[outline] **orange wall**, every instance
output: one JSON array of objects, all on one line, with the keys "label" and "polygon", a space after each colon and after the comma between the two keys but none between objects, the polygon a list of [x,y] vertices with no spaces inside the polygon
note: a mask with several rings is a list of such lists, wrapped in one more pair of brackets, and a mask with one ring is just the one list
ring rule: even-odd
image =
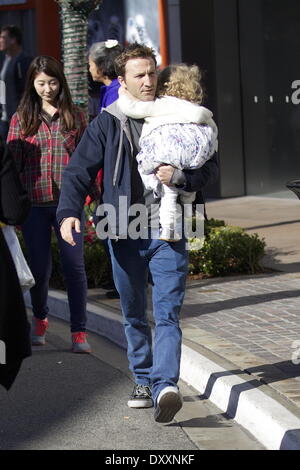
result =
[{"label": "orange wall", "polygon": [[167,31],[166,9],[167,11],[165,0],[158,0],[159,23],[160,37],[160,51],[162,60],[161,67],[163,68],[168,65],[168,52]]},{"label": "orange wall", "polygon": [[61,43],[60,30],[59,5],[53,0],[35,0],[36,10],[37,43],[37,48],[38,54],[45,55],[50,55],[60,60],[61,56]]}]

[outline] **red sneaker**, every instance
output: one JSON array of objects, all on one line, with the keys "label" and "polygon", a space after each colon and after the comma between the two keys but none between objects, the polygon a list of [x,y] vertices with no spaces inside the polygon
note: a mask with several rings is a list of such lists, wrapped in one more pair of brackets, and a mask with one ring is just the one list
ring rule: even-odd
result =
[{"label": "red sneaker", "polygon": [[75,333],[71,333],[72,339],[72,352],[75,353],[91,353],[91,347],[87,341],[87,334],[84,332],[73,332]]},{"label": "red sneaker", "polygon": [[41,320],[33,316],[32,320],[31,339],[32,345],[44,345],[45,343],[45,334],[48,327],[48,319]]}]

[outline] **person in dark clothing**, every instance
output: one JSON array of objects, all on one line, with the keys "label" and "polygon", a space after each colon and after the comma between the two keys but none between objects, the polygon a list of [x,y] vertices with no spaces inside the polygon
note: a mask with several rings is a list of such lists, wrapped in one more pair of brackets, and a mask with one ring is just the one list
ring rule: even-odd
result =
[{"label": "person in dark clothing", "polygon": [[19,103],[25,87],[26,78],[26,74],[32,60],[33,59],[22,50],[22,32],[17,26],[9,25],[1,27],[0,34],[0,119],[0,135],[5,142],[8,132],[10,119],[15,112]]},{"label": "person in dark clothing", "polygon": [[[0,384],[9,390],[13,383],[19,371],[23,359],[31,355],[30,326],[28,321],[22,292],[12,256],[4,238],[1,228],[0,229],[0,342],[2,357],[0,354]],[[0,140],[0,222],[9,225],[14,225],[23,223],[30,210],[30,201],[19,180],[15,164],[7,149]]]},{"label": "person in dark clothing", "polygon": [[[103,204],[98,210],[107,212],[109,244],[116,287],[119,292],[128,347],[127,353],[135,384],[132,394],[127,403],[130,408],[155,407],[154,418],[158,423],[169,423],[182,406],[182,399],[177,384],[179,379],[182,335],[179,323],[179,316],[185,292],[185,285],[188,269],[188,256],[185,237],[175,243],[159,240],[159,228],[152,226],[151,217],[158,208],[159,199],[153,199],[153,191],[146,192],[138,171],[136,160],[143,121],[129,118],[121,112],[116,101],[90,123],[64,172],[60,199],[57,211],[57,220],[61,225],[62,238],[74,247],[73,230],[80,232],[80,216],[86,195],[100,168],[103,168]],[[116,71],[121,84],[136,100],[151,101],[155,97],[157,82],[156,58],[152,49],[136,43],[128,45],[116,60]],[[183,190],[191,192],[199,190],[215,178],[218,172],[217,160],[213,157],[200,168],[195,170],[178,170],[169,165],[161,165],[156,173],[161,183],[180,186]],[[152,280],[153,315],[155,323],[153,348],[151,331],[147,316],[147,283],[149,270]],[[141,227],[140,235],[136,237],[137,231],[131,231],[138,218],[130,212],[136,204],[150,216]],[[203,153],[207,150],[212,138],[207,135],[207,129],[203,126]],[[102,227],[97,227],[98,234],[102,235]]]},{"label": "person in dark clothing", "polygon": [[[118,42],[119,41],[109,39],[109,40],[101,42],[97,42],[92,45],[89,51],[89,71],[94,82],[100,82],[102,85],[100,91],[100,97],[98,107],[98,112],[103,112],[101,111],[118,99],[118,92],[120,85],[115,71],[114,62],[116,57],[122,52],[123,48]],[[101,286],[109,291],[105,294],[109,298],[120,298],[112,279]],[[103,245],[109,260],[110,266],[111,266],[109,249],[107,239],[103,241]],[[97,176],[97,181],[100,187],[102,186],[103,174],[103,170],[100,170]],[[97,222],[97,217],[93,217],[96,224]]]}]

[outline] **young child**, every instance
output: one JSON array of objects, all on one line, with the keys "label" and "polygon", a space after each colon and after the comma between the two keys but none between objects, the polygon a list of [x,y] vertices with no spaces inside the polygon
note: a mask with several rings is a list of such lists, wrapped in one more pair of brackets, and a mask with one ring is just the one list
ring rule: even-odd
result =
[{"label": "young child", "polygon": [[217,127],[212,118],[212,113],[200,104],[203,98],[200,69],[195,65],[177,64],[165,68],[158,77],[157,100],[144,102],[135,100],[124,88],[120,87],[118,104],[122,112],[128,116],[137,119],[145,118],[140,141],[140,151],[137,156],[138,168],[146,189],[153,189],[157,196],[161,197],[161,203],[159,216],[161,229],[159,238],[168,241],[175,241],[181,238],[176,229],[176,223],[177,215],[176,206],[178,195],[180,195],[180,201],[184,206],[184,213],[187,218],[192,216],[192,204],[196,193],[187,192],[179,189],[175,186],[162,184],[154,173],[160,165],[171,165],[181,170],[200,168],[217,150]]}]

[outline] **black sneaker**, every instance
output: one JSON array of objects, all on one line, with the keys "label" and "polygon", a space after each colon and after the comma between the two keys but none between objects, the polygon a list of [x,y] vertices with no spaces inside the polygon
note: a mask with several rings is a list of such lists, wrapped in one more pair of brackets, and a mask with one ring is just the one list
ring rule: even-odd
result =
[{"label": "black sneaker", "polygon": [[152,395],[151,390],[149,386],[147,386],[136,384],[130,397],[129,396],[128,405],[131,408],[149,408],[153,406]]}]

